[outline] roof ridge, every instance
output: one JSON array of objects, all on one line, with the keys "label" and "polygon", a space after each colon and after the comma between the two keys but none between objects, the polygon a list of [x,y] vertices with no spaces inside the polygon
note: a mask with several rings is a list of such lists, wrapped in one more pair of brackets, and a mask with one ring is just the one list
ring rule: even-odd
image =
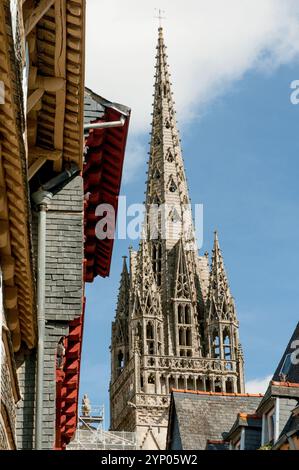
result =
[{"label": "roof ridge", "polygon": [[256,413],[251,413],[253,414],[249,413],[242,412],[238,413],[238,415],[240,418],[245,418],[245,419],[249,418],[254,419],[261,419],[261,416]]},{"label": "roof ridge", "polygon": [[297,387],[297,388],[299,387],[299,383],[293,382],[281,382],[272,380],[271,383],[271,385],[274,385],[286,387]]},{"label": "roof ridge", "polygon": [[265,395],[261,394],[257,394],[241,393],[231,393],[223,392],[199,391],[183,389],[177,389],[173,388],[172,387],[171,392],[180,393],[187,393],[200,395],[204,395],[229,396],[248,397],[262,397]]},{"label": "roof ridge", "polygon": [[209,439],[208,438],[207,443],[214,444],[223,444],[227,442],[224,440],[217,440],[213,439]]}]

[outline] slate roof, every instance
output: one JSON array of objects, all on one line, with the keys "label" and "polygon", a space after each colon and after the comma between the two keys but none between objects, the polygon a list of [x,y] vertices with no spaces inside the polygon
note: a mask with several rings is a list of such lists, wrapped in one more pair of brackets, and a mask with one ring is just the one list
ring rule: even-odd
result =
[{"label": "slate roof", "polygon": [[[85,92],[85,124],[97,122],[105,122],[118,121],[122,117],[126,118],[123,126],[104,129],[92,129],[86,132],[85,149],[85,160],[83,168],[84,192],[84,225],[85,247],[84,251],[86,263],[85,276],[85,282],[92,282],[97,275],[104,277],[109,276],[114,239],[114,234],[113,230],[115,225],[125,152],[130,116],[130,109],[126,106],[110,102],[86,87]],[[96,234],[96,226],[102,216],[96,215],[96,209],[101,204],[107,204],[113,207],[115,213],[110,215],[111,228],[106,238],[100,239]]]},{"label": "slate roof", "polygon": [[[281,373],[282,367],[288,354],[293,354],[298,346],[291,348],[293,342],[299,339],[299,323],[298,323],[284,352],[270,383],[262,401],[260,403],[257,412],[260,413],[265,409],[265,407],[271,398],[277,396],[282,396],[286,397],[299,398],[299,365],[291,362],[287,374],[283,375]],[[299,356],[296,354],[296,358]]]},{"label": "slate roof", "polygon": [[223,441],[234,424],[237,413],[254,413],[263,395],[237,394],[206,392],[201,392],[180,390],[173,390],[171,400],[167,441],[167,448],[171,448],[172,432],[172,426],[175,414],[177,418],[178,428],[183,450],[203,450],[207,448],[207,441]]},{"label": "slate roof", "polygon": [[247,427],[255,429],[260,429],[262,426],[262,418],[256,414],[254,414],[238,413],[238,414],[237,418],[229,432],[226,437],[227,440],[231,440],[230,439],[235,433],[237,430],[238,432],[241,427]]},{"label": "slate roof", "polygon": [[[292,348],[291,346],[294,341],[299,341],[299,321],[283,355],[273,376],[273,381],[281,381],[286,382],[299,383],[299,368],[298,364],[291,364],[291,366],[286,376],[282,377],[280,374],[281,369],[287,355],[292,353],[295,351],[294,347]],[[298,350],[298,345],[296,347]],[[298,358],[298,353],[297,356]]]},{"label": "slate roof", "polygon": [[299,436],[299,404],[293,409],[292,413],[283,430],[281,433],[279,440],[274,444],[273,450],[275,450],[280,449],[280,448],[284,443],[288,441],[288,438],[296,434]]},{"label": "slate roof", "polygon": [[205,451],[206,450],[229,450],[229,445],[228,443],[224,441],[220,441],[208,440],[207,443]]}]

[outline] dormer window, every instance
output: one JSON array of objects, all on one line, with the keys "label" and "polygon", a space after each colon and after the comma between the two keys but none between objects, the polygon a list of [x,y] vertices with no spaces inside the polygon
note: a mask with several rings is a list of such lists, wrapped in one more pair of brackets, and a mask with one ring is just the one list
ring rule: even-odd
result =
[{"label": "dormer window", "polygon": [[241,439],[239,439],[233,446],[233,450],[241,450]]},{"label": "dormer window", "polygon": [[232,440],[230,442],[230,447],[229,445],[230,450],[245,450],[245,428],[243,427],[242,426],[236,436],[234,436]]},{"label": "dormer window", "polygon": [[266,423],[267,439],[266,439],[268,442],[273,441],[274,437],[275,425],[275,411],[273,406],[273,409],[269,412],[266,415]]},{"label": "dormer window", "polygon": [[280,398],[276,397],[273,406],[267,411],[263,414],[262,433],[262,446],[269,443],[274,442],[278,439],[279,433],[279,399]]}]

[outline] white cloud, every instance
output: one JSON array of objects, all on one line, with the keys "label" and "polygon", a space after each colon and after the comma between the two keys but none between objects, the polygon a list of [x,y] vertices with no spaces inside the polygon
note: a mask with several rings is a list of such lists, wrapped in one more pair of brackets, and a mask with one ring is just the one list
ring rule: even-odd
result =
[{"label": "white cloud", "polygon": [[[149,130],[154,69],[154,57],[157,38],[157,23],[154,19],[154,8],[158,6],[166,11],[165,30],[165,40],[167,45],[179,122],[181,127],[203,110],[203,106],[222,94],[248,71],[254,68],[264,72],[274,71],[279,65],[292,61],[299,54],[299,2],[295,0],[190,0],[186,3],[179,0],[159,0],[159,6],[156,2],[135,0],[104,2],[97,0],[87,0],[86,77],[86,85],[111,100],[120,102],[132,108],[130,134],[137,135]],[[127,155],[127,160],[132,159],[131,170],[138,168],[140,162],[136,148]]]},{"label": "white cloud", "polygon": [[265,393],[271,379],[272,379],[272,375],[268,375],[268,376],[261,378],[254,379],[247,381],[245,387],[246,393]]},{"label": "white cloud", "polygon": [[122,180],[124,184],[130,183],[134,180],[139,169],[145,159],[147,150],[144,145],[140,142],[136,136],[132,135],[133,136],[129,136],[128,142],[126,148],[126,152],[124,166],[123,178]]}]

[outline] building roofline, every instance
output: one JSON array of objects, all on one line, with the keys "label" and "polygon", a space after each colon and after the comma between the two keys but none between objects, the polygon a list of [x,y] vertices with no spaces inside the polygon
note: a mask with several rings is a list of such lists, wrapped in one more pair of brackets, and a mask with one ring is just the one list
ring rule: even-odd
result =
[{"label": "building roofline", "polygon": [[237,393],[217,392],[212,392],[198,391],[183,389],[174,389],[174,388],[170,391],[173,393],[185,393],[199,395],[205,395],[210,396],[208,395],[215,396],[228,396],[235,397],[233,396],[242,397],[260,397],[258,398],[265,396],[262,394],[257,394],[241,393]]},{"label": "building roofline", "polygon": [[271,383],[271,385],[283,387],[292,387],[299,388],[299,383],[293,382],[281,382],[272,380]]},{"label": "building roofline", "polygon": [[261,418],[258,414],[254,413],[255,414],[245,413],[238,413],[238,417],[242,419],[261,419]]},{"label": "building roofline", "polygon": [[226,441],[224,440],[218,440],[208,439],[207,442],[209,444],[226,444]]}]

